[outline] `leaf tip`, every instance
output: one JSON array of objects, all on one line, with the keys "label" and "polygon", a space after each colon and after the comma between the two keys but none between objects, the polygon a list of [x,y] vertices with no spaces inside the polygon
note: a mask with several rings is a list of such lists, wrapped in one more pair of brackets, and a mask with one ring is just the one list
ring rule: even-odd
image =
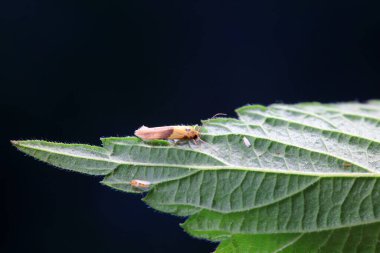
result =
[{"label": "leaf tip", "polygon": [[102,179],[99,183],[105,186],[111,187],[112,189],[112,183],[110,183],[107,179],[107,177],[106,177]]},{"label": "leaf tip", "polygon": [[10,140],[11,145],[17,148],[20,148],[18,147],[22,146],[22,141],[14,140]]}]

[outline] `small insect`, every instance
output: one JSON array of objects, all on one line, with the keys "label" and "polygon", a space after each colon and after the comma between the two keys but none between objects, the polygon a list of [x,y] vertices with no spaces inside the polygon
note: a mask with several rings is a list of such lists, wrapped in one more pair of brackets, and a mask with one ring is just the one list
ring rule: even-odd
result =
[{"label": "small insect", "polygon": [[244,143],[247,148],[251,147],[251,144],[249,140],[245,137],[242,138],[244,139],[242,139]]},{"label": "small insect", "polygon": [[130,185],[133,187],[141,189],[147,189],[151,186],[151,182],[142,180],[134,179],[130,181]]},{"label": "small insect", "polygon": [[200,141],[200,132],[198,126],[171,126],[155,127],[151,128],[143,126],[135,131],[135,135],[140,138],[144,140],[155,140],[159,139],[180,140],[193,140],[196,145],[199,139]]},{"label": "small insect", "polygon": [[351,163],[347,162],[343,162],[343,167],[348,168],[352,167],[353,165]]},{"label": "small insect", "polygon": [[[144,126],[141,127],[135,131],[135,135],[140,138],[144,140],[156,140],[160,139],[173,140],[192,140],[196,145],[198,140],[204,142],[200,137],[201,136],[200,127],[196,125],[195,126],[177,125],[179,126],[174,126],[152,127],[152,128]],[[221,115],[227,115],[222,113],[218,113],[211,118]]]}]

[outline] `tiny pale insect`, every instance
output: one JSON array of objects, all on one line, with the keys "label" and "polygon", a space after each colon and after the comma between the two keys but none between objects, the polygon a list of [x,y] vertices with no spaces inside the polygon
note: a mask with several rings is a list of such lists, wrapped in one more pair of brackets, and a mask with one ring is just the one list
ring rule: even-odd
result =
[{"label": "tiny pale insect", "polygon": [[133,187],[143,189],[147,189],[151,186],[151,182],[142,180],[134,179],[130,181],[130,185]]},{"label": "tiny pale insect", "polygon": [[246,147],[249,147],[247,148],[251,147],[251,144],[249,140],[245,137],[243,137],[243,141]]}]

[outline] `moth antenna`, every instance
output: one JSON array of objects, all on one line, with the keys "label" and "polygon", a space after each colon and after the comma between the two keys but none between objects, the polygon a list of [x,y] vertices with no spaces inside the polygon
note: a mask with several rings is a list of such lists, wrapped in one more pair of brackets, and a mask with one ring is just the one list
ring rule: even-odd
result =
[{"label": "moth antenna", "polygon": [[217,116],[221,116],[221,115],[225,116],[228,114],[222,113],[218,113],[216,114],[212,117],[210,118],[213,119],[217,117]]}]

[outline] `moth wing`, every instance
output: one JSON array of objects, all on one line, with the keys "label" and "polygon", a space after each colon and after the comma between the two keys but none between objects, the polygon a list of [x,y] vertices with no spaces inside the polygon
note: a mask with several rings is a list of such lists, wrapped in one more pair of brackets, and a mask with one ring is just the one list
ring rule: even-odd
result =
[{"label": "moth wing", "polygon": [[173,133],[173,127],[169,126],[163,127],[158,127],[150,128],[143,126],[142,127],[135,131],[135,135],[140,138],[144,140],[166,139]]}]

